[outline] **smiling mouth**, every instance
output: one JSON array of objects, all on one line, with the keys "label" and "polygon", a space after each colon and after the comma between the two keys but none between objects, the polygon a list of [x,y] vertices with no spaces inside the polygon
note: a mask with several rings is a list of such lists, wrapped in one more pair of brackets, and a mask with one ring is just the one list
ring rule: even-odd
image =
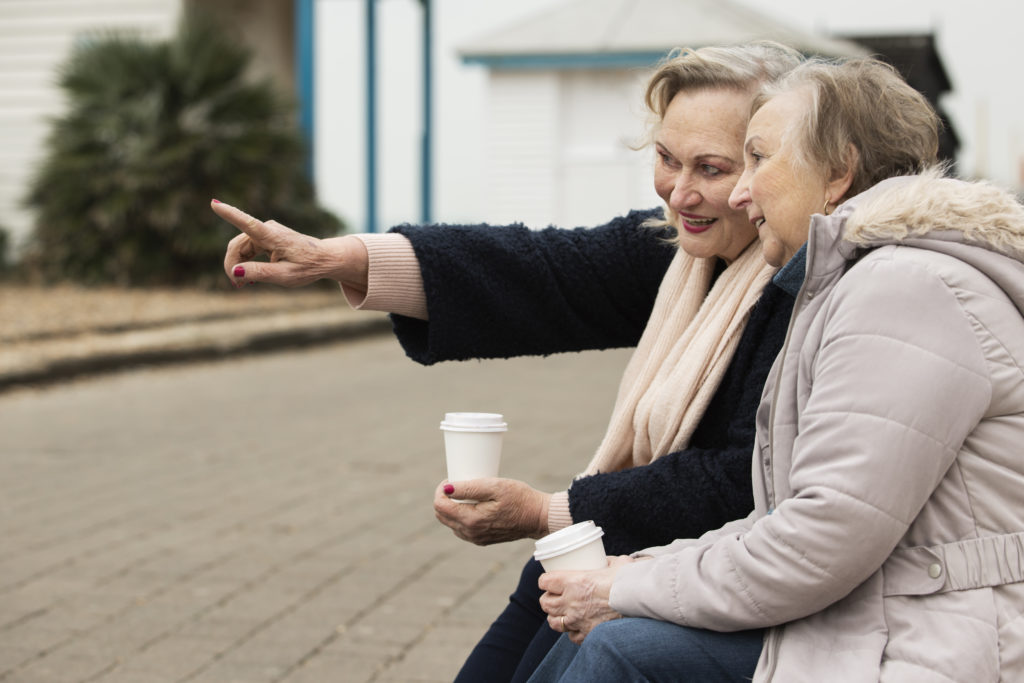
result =
[{"label": "smiling mouth", "polygon": [[760,228],[764,223],[766,219],[762,217],[752,221],[756,229],[760,229]]},{"label": "smiling mouth", "polygon": [[684,223],[697,227],[705,227],[709,226],[717,220],[716,218],[698,218],[682,216],[681,217]]}]

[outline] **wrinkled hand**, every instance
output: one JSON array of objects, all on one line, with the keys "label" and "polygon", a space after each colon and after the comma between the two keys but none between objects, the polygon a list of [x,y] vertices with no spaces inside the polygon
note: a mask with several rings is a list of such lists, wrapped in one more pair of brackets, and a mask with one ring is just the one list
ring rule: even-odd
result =
[{"label": "wrinkled hand", "polygon": [[589,571],[556,571],[542,574],[538,581],[539,587],[546,592],[540,597],[540,605],[548,615],[548,623],[553,630],[567,633],[573,643],[580,644],[594,627],[601,623],[623,617],[609,606],[609,599],[612,583],[621,566],[636,561],[628,556],[608,557],[609,566],[604,569]]},{"label": "wrinkled hand", "polygon": [[[483,478],[457,482],[442,482],[435,491],[434,506],[436,517],[443,525],[450,527],[458,538],[479,545],[486,545],[529,537],[539,538],[547,534],[549,494],[541,492],[518,480],[499,478]],[[458,503],[453,500],[476,500],[478,503]],[[444,492],[446,485],[452,490],[448,493]]]},{"label": "wrinkled hand", "polygon": [[[224,263],[225,272],[237,286],[255,282],[265,282],[286,287],[301,287],[323,278],[331,279],[365,293],[367,286],[367,254],[364,244],[353,236],[318,239],[295,231],[274,221],[261,221],[230,205],[215,201],[210,204],[216,214],[243,232],[228,243]],[[253,260],[263,254],[269,255],[269,262]]]}]

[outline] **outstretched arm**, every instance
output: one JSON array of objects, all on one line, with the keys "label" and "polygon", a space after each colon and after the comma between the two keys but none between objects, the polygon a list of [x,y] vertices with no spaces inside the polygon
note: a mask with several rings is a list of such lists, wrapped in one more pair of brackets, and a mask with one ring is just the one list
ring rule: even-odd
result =
[{"label": "outstretched arm", "polygon": [[407,354],[419,363],[430,364],[447,360],[504,357],[635,346],[649,317],[660,283],[677,249],[665,241],[666,233],[642,226],[656,211],[632,212],[595,228],[532,230],[521,225],[497,226],[480,225],[400,226],[394,230],[410,239],[420,266],[430,322],[394,316],[395,331]]},{"label": "outstretched arm", "polygon": [[[250,282],[264,282],[286,287],[301,287],[321,279],[332,279],[347,287],[363,292],[367,289],[368,261],[366,248],[358,238],[350,235],[323,239],[315,238],[295,231],[274,221],[261,221],[230,205],[214,200],[210,205],[216,214],[239,229],[240,233],[228,243],[224,262],[225,272],[238,287]],[[268,262],[254,260],[261,255],[268,255]]]}]

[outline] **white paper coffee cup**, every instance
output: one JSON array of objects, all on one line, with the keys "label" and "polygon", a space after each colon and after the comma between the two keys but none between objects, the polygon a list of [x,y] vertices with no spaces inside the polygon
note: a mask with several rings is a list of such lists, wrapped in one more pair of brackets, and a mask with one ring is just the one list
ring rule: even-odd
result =
[{"label": "white paper coffee cup", "polygon": [[[444,436],[448,481],[453,482],[489,477],[497,477],[499,472],[503,438],[507,426],[501,414],[489,413],[455,412],[446,414],[440,426]],[[472,503],[477,501],[452,499],[458,502],[467,502]]]},{"label": "white paper coffee cup", "polygon": [[536,541],[534,557],[541,563],[545,571],[578,570],[589,570],[602,569],[608,566],[602,539],[603,530],[592,521],[586,521],[575,524],[552,533]]}]

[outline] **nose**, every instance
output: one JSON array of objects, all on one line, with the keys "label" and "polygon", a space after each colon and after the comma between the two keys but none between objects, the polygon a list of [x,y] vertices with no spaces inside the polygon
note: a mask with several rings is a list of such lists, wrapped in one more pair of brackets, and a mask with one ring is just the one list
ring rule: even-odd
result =
[{"label": "nose", "polygon": [[728,201],[729,206],[736,210],[744,209],[751,203],[750,190],[749,192],[750,185],[747,173],[744,172],[730,194]]},{"label": "nose", "polygon": [[669,204],[672,208],[676,209],[695,206],[702,201],[702,197],[692,181],[692,177],[686,173],[680,173],[676,179],[669,200]]}]

